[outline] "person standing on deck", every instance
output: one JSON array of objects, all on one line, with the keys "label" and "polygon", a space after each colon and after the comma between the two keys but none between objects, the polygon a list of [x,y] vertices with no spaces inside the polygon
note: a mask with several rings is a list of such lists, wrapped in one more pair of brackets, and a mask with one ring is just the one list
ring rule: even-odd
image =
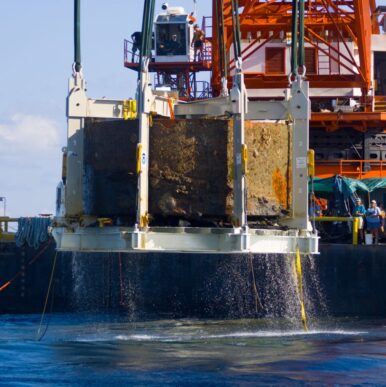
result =
[{"label": "person standing on deck", "polygon": [[385,225],[386,213],[383,205],[381,203],[379,206],[381,214],[380,215],[380,220],[381,224],[380,229],[381,234],[384,234],[385,230]]},{"label": "person standing on deck", "polygon": [[360,242],[360,243],[364,243],[364,217],[366,214],[366,210],[362,203],[361,199],[357,197],[356,201],[356,205],[353,212],[353,216],[359,218],[358,231]]},{"label": "person standing on deck", "polygon": [[205,37],[205,35],[204,31],[199,28],[197,24],[195,25],[194,26],[194,33],[192,41],[191,46],[194,47],[194,60],[195,62],[197,57],[197,53],[199,50],[199,54],[198,59],[201,60],[203,59],[203,45]]},{"label": "person standing on deck", "polygon": [[369,208],[366,213],[367,228],[371,233],[373,235],[374,243],[378,244],[379,233],[379,229],[381,225],[380,218],[381,212],[375,200],[372,200]]},{"label": "person standing on deck", "polygon": [[137,51],[140,52],[141,46],[141,41],[142,35],[140,31],[136,31],[131,35],[132,43],[132,62],[134,62],[135,56]]}]

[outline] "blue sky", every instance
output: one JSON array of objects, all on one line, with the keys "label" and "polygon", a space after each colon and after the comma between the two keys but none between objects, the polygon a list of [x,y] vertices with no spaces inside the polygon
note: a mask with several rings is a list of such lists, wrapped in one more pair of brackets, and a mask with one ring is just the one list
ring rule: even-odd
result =
[{"label": "blue sky", "polygon": [[[42,213],[54,213],[55,190],[61,175],[61,149],[66,143],[66,128],[65,105],[68,79],[72,73],[73,51],[73,0],[13,0],[2,3],[0,17],[1,74],[0,101],[0,196],[7,197],[7,215],[12,216],[32,216]],[[135,92],[135,74],[123,67],[123,40],[141,27],[143,0],[82,0],[82,63],[90,97],[123,98],[133,97]],[[211,12],[210,1],[197,0],[199,18]],[[193,0],[182,0],[171,4],[185,6],[188,10],[193,9]],[[157,1],[158,12],[163,1]],[[0,202],[0,216],[3,209]]]},{"label": "blue sky", "polygon": [[[7,197],[7,215],[12,216],[32,216],[42,213],[54,213],[55,189],[61,174],[61,149],[66,143],[65,101],[67,93],[67,83],[72,71],[73,53],[73,0],[13,0],[2,2],[0,18],[1,77],[0,98],[0,196]],[[135,75],[123,66],[123,40],[141,27],[143,0],[82,0],[82,63],[90,97],[123,98],[133,97],[135,92]],[[197,0],[198,19],[211,13],[211,0]],[[168,1],[170,5],[182,5],[188,10],[193,10],[193,0]],[[163,1],[157,0],[156,13]],[[386,5],[386,0],[377,2]],[[0,213],[2,216],[2,207],[0,202]]]}]

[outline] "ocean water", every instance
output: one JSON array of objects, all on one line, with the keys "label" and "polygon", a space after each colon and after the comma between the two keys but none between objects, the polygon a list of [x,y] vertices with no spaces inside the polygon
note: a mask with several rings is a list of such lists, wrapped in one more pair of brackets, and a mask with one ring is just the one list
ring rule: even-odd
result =
[{"label": "ocean water", "polygon": [[37,334],[41,315],[3,315],[0,334],[0,386],[175,386],[196,385],[235,386],[278,385],[282,386],[315,385],[386,385],[386,320],[334,319],[328,318],[312,322],[309,332],[294,328],[286,319],[230,320],[180,320],[132,321],[122,314],[47,314],[40,334],[46,333],[40,340]]}]

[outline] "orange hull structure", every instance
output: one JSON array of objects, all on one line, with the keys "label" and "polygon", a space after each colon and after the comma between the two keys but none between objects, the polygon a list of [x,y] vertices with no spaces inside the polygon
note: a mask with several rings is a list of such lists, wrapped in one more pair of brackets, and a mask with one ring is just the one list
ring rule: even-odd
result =
[{"label": "orange hull structure", "polygon": [[328,161],[320,162],[316,164],[316,175],[322,178],[326,178],[338,175],[356,179],[375,178],[386,178],[386,161],[362,160],[330,160]]},{"label": "orange hull structure", "polygon": [[[374,63],[374,51],[372,47],[372,35],[380,35],[380,21],[385,7],[377,8],[376,0],[305,0],[305,45],[313,57],[306,57],[307,78],[311,89],[312,116],[310,124],[310,138],[316,132],[319,137],[323,135],[326,139],[334,133],[342,131],[342,136],[346,136],[347,130],[364,134],[359,152],[354,146],[358,160],[340,159],[331,160],[330,156],[342,149],[349,155],[347,148],[338,149],[340,142],[336,139],[330,143],[326,140],[322,145],[333,147],[331,153],[323,149],[325,155],[329,153],[328,157],[316,161],[316,174],[321,177],[327,177],[338,174],[353,178],[386,177],[386,69],[386,54],[381,53],[377,69]],[[264,94],[265,90],[271,91],[288,88],[288,68],[286,64],[291,37],[292,0],[239,0],[240,26],[242,41],[242,52],[243,62],[257,70],[244,69],[246,86],[254,100],[271,99],[269,92]],[[219,95],[221,88],[221,78],[228,75],[228,86],[234,69],[232,42],[233,36],[231,0],[213,0],[212,75],[212,90],[214,96]],[[359,103],[352,109],[331,105],[334,101],[338,102],[343,88],[352,91],[347,94],[346,100],[354,99]],[[269,65],[267,57],[273,47],[283,50],[284,54],[277,53],[270,59],[277,60]],[[312,93],[316,89],[329,89],[328,97],[315,97]],[[229,61],[226,73],[221,67],[221,58],[225,53]],[[375,146],[379,146],[380,152],[371,153]],[[376,160],[372,159],[374,154],[378,155]],[[219,16],[222,9],[223,18]]]}]

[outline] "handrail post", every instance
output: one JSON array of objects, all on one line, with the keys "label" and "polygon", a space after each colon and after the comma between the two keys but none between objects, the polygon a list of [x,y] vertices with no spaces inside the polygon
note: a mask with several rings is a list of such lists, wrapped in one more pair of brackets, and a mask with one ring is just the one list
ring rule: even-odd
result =
[{"label": "handrail post", "polygon": [[359,219],[358,217],[354,217],[353,220],[353,228],[352,241],[353,245],[358,245],[358,237],[359,223]]},{"label": "handrail post", "polygon": [[360,179],[362,179],[363,169],[363,162],[364,161],[360,160]]}]

